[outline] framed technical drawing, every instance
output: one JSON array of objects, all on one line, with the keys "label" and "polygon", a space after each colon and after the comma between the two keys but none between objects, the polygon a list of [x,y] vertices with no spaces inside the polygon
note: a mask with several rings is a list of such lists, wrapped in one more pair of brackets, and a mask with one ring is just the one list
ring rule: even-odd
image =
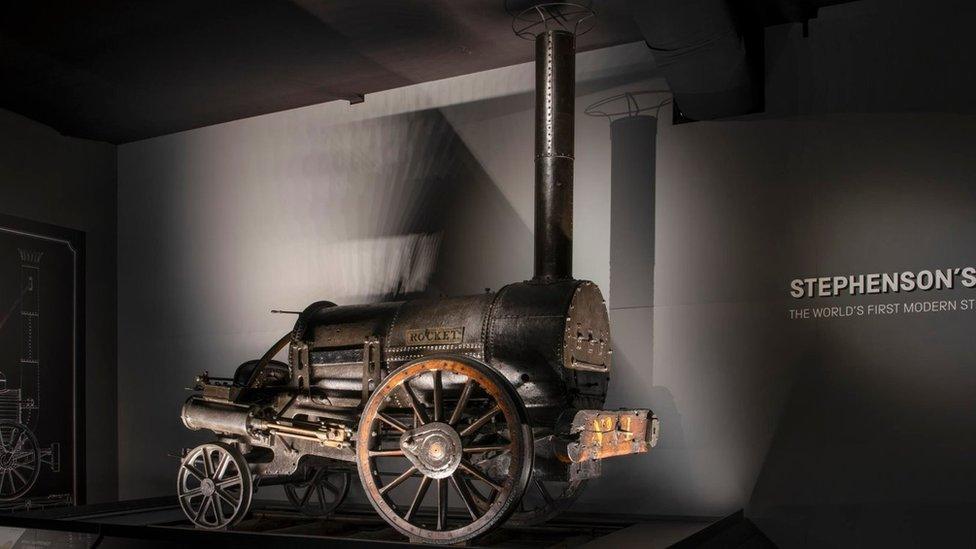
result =
[{"label": "framed technical drawing", "polygon": [[80,504],[84,502],[84,283],[84,233],[77,231],[0,214],[0,509],[21,509]]}]

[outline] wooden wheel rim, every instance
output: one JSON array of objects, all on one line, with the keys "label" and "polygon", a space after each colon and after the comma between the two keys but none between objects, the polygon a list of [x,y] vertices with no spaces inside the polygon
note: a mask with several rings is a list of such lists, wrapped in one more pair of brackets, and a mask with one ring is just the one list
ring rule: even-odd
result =
[{"label": "wooden wheel rim", "polygon": [[[511,514],[525,489],[531,472],[533,451],[531,430],[526,421],[524,407],[515,392],[504,378],[484,364],[464,357],[437,357],[422,359],[405,364],[386,377],[376,389],[366,404],[359,425],[357,451],[357,465],[362,483],[368,499],[379,514],[396,529],[411,538],[419,538],[430,543],[456,543],[474,538],[501,524]],[[432,529],[418,523],[409,521],[399,513],[397,504],[386,499],[374,459],[370,454],[377,431],[384,423],[379,416],[392,392],[415,378],[435,370],[465,376],[491,397],[500,409],[497,413],[504,416],[511,443],[511,458],[505,479],[500,486],[502,490],[495,495],[489,507],[482,509],[479,517],[456,528]],[[421,483],[428,486],[419,490],[421,500],[428,488],[445,492],[453,489],[458,494],[457,482],[451,482],[451,478],[436,480],[421,476]]]}]

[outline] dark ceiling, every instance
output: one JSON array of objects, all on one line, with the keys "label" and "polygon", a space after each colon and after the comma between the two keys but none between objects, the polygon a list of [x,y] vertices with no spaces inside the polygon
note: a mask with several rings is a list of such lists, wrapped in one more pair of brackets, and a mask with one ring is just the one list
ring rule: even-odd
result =
[{"label": "dark ceiling", "polygon": [[[251,116],[339,99],[348,99],[382,90],[529,61],[535,52],[531,44],[515,37],[502,0],[100,0],[8,2],[0,19],[0,106],[51,126],[66,135],[122,143]],[[624,0],[597,0],[598,26],[579,40],[580,51],[641,40]]]},{"label": "dark ceiling", "polygon": [[[6,2],[0,24],[0,107],[22,114],[72,136],[122,143],[257,115],[339,99],[355,102],[368,93],[530,61],[535,51],[531,44],[514,36],[504,0],[31,0]],[[648,0],[591,0],[598,17],[595,29],[579,38],[578,49],[584,51],[643,39],[631,15],[630,3]],[[745,18],[764,26],[813,18],[820,7],[850,0],[724,0],[730,6],[745,9]],[[666,18],[686,1],[707,5],[723,0],[656,0],[657,11]],[[533,5],[541,0],[507,0],[509,9]]]}]

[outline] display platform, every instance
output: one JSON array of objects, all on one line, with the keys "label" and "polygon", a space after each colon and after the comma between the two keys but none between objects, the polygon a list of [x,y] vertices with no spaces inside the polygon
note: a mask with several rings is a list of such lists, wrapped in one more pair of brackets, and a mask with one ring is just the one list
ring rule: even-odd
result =
[{"label": "display platform", "polygon": [[[382,547],[409,546],[406,540],[365,506],[348,505],[326,520],[301,516],[280,503],[269,501],[257,502],[251,515],[230,531],[206,531],[191,527],[173,498],[165,497],[0,515],[0,547],[41,546],[75,548],[88,547],[270,547]],[[740,511],[725,518],[677,517],[568,513],[542,526],[513,528],[504,527],[468,546],[474,547],[549,547],[593,549],[631,547],[654,549],[669,547],[740,547],[761,548],[774,546]]]}]

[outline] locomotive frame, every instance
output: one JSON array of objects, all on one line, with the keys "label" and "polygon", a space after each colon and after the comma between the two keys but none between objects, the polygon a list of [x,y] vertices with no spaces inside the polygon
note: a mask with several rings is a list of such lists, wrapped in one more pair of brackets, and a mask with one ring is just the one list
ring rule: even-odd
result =
[{"label": "locomotive frame", "polygon": [[[394,528],[414,541],[448,544],[473,539],[508,521],[526,525],[545,521],[570,505],[588,480],[600,476],[602,459],[648,451],[658,441],[658,419],[647,409],[603,410],[611,368],[610,326],[606,305],[596,284],[571,277],[575,37],[592,22],[593,13],[586,4],[541,4],[515,15],[512,30],[536,43],[536,168],[535,277],[481,295],[344,306],[325,301],[312,304],[300,313],[294,327],[259,359],[240,365],[232,379],[200,375],[180,414],[187,429],[214,431],[219,440],[186,451],[177,476],[178,500],[189,519],[202,528],[227,528],[246,516],[256,486],[283,484],[293,504],[305,513],[325,516],[340,503],[355,472],[372,506]],[[273,360],[287,348],[288,362]]]}]

